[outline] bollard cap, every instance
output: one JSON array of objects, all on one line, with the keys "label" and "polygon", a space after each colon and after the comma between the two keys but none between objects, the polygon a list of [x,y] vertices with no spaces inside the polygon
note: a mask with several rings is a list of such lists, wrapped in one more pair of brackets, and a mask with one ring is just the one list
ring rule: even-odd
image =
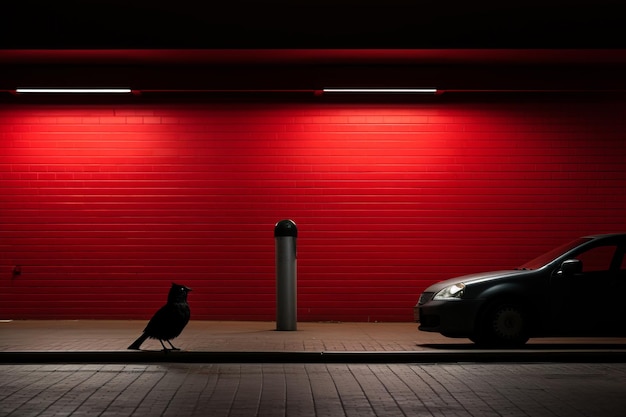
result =
[{"label": "bollard cap", "polygon": [[282,220],[275,224],[274,235],[276,237],[297,237],[297,227],[294,221],[287,219],[286,220]]}]

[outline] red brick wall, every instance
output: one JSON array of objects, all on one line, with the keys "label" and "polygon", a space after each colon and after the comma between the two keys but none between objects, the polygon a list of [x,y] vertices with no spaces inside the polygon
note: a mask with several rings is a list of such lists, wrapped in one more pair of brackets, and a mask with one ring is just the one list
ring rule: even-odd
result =
[{"label": "red brick wall", "polygon": [[[514,267],[549,248],[582,234],[626,230],[626,103],[619,101],[563,101],[378,104],[296,103],[35,105],[3,104],[0,113],[0,318],[148,318],[164,301],[171,281],[191,286],[192,319],[274,320],[275,316],[274,223],[289,217],[298,223],[298,320],[411,321],[413,306],[421,290],[434,281],[476,271]],[[12,277],[13,266],[21,265],[22,275]]]}]

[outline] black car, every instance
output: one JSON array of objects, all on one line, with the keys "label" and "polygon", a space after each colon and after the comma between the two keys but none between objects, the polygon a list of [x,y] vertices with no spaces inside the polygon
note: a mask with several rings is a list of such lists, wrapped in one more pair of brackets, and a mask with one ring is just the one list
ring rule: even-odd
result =
[{"label": "black car", "polygon": [[427,288],[421,295],[414,309],[415,319],[421,331],[436,332],[448,337],[467,338],[480,345],[510,347],[523,345],[532,337],[565,336],[626,336],[626,301],[624,297],[626,289],[626,233],[597,235],[582,237],[546,253],[516,269],[467,275],[439,282]]}]

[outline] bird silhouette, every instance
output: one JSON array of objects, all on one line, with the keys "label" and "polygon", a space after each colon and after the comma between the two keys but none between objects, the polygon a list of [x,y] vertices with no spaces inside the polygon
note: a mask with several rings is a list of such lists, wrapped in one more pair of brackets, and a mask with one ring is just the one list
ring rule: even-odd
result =
[{"label": "bird silhouette", "polygon": [[[178,350],[170,341],[179,336],[189,321],[190,317],[190,308],[187,302],[187,297],[188,293],[191,289],[183,285],[172,283],[168,296],[167,303],[158,310],[149,321],[143,332],[127,349],[139,350],[142,343],[149,338],[158,339],[163,347],[163,351]],[[165,346],[164,341],[170,345],[170,349]]]}]

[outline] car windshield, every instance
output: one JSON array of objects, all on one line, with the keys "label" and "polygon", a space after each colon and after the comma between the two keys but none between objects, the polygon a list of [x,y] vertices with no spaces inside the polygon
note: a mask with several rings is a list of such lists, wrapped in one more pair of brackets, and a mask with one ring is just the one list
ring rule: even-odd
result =
[{"label": "car windshield", "polygon": [[534,270],[542,267],[546,265],[557,258],[564,253],[565,253],[587,241],[591,239],[588,238],[580,238],[558,247],[548,252],[543,254],[519,267],[518,269]]}]

